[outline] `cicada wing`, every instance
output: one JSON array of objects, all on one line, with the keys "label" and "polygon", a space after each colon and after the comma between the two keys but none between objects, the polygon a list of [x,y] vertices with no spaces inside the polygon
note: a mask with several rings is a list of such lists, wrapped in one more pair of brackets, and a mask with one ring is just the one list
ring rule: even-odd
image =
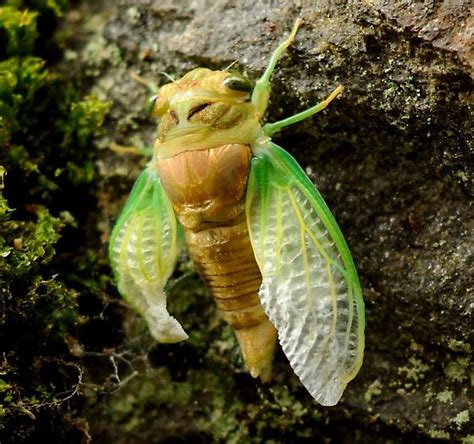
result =
[{"label": "cicada wing", "polygon": [[348,382],[354,378],[362,364],[364,344],[364,307],[358,276],[350,253],[343,237],[330,211],[315,187],[291,155],[273,143],[269,143],[266,147],[258,150],[257,155],[252,161],[246,201],[246,211],[251,242],[263,279],[260,291],[260,299],[266,313],[277,329],[280,343],[296,374],[317,402],[323,405],[333,405],[338,402]]},{"label": "cicada wing", "polygon": [[164,287],[175,266],[178,254],[184,245],[184,238],[181,227],[176,219],[173,208],[165,192],[157,173],[149,166],[137,179],[130,196],[113,230],[109,246],[109,254],[120,292],[146,320],[153,336],[158,342],[177,342],[188,338],[177,320],[170,315],[167,310]]}]

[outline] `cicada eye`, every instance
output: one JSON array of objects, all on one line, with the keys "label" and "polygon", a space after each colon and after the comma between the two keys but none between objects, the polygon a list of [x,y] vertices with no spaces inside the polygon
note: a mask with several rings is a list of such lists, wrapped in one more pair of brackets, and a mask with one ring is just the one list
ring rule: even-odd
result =
[{"label": "cicada eye", "polygon": [[249,93],[252,91],[253,87],[252,83],[247,79],[240,77],[232,76],[224,80],[224,86],[233,91],[245,92]]}]

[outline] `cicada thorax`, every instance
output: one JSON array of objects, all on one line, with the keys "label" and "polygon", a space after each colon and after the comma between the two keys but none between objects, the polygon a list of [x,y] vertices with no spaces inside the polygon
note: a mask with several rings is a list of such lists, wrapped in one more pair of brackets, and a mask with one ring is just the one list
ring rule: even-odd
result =
[{"label": "cicada thorax", "polygon": [[258,294],[262,279],[249,238],[244,206],[251,155],[250,146],[241,144],[228,144],[205,150],[187,151],[165,159],[157,159],[157,169],[163,185],[172,202],[180,223],[184,226],[188,251],[202,279],[208,288],[223,316],[234,330],[241,346],[246,364],[253,376],[259,376],[264,380],[270,379],[272,358],[277,332],[263,311]]}]

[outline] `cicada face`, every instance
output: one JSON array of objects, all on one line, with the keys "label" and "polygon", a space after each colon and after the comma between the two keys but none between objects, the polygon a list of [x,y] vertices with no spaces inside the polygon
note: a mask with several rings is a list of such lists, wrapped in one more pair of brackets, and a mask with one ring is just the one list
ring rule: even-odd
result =
[{"label": "cicada face", "polygon": [[185,151],[203,150],[215,146],[231,143],[250,143],[261,128],[254,106],[250,101],[250,95],[252,91],[252,84],[245,76],[223,71],[214,71],[203,68],[198,68],[191,71],[175,82],[163,86],[159,90],[153,111],[154,115],[160,117],[160,123],[158,129],[158,136],[155,146],[155,152],[158,158],[170,157]]}]

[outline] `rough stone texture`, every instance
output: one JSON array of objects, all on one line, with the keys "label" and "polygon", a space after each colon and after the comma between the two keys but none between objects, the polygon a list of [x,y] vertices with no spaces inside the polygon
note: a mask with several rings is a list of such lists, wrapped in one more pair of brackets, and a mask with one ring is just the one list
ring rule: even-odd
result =
[{"label": "rough stone texture", "polygon": [[[234,61],[254,79],[262,72],[271,52],[299,15],[305,19],[295,41],[276,71],[269,120],[289,115],[324,98],[338,84],[346,85],[346,91],[325,112],[282,133],[276,141],[291,152],[307,170],[330,205],[350,245],[360,276],[367,309],[367,351],[360,375],[349,386],[340,405],[330,409],[319,408],[299,384],[281,353],[276,356],[275,383],[264,388],[245,374],[230,329],[215,322],[214,307],[194,275],[179,282],[171,291],[175,310],[192,337],[187,344],[154,347],[148,356],[153,368],[130,380],[121,390],[95,404],[90,410],[91,434],[101,442],[210,442],[402,442],[428,442],[435,439],[473,442],[471,361],[473,288],[472,145],[472,20],[469,1],[350,1],[176,1],[124,0],[106,5],[88,25],[100,31],[80,48],[77,68],[96,78],[91,91],[114,102],[108,120],[108,141],[134,145],[151,145],[156,124],[148,119],[144,110],[147,91],[130,78],[132,72],[164,84],[168,80],[158,72],[179,75],[196,66],[222,68]],[[103,150],[99,164],[103,182],[100,195],[104,238],[144,160]]]}]

